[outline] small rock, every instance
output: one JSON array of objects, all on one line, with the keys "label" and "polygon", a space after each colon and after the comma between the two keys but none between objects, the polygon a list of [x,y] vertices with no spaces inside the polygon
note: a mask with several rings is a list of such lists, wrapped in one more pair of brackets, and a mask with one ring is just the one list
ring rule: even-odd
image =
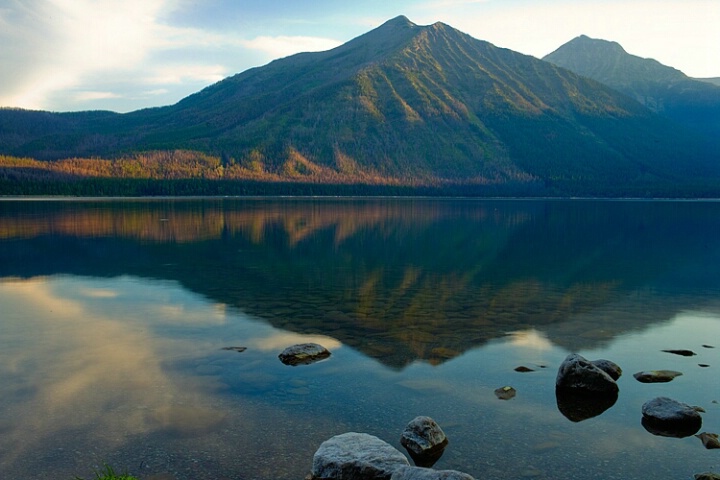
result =
[{"label": "small rock", "polygon": [[653,370],[651,371],[644,371],[638,372],[633,375],[639,382],[646,383],[663,383],[672,381],[675,378],[683,374],[680,372],[669,370]]},{"label": "small rock", "polygon": [[682,349],[672,350],[674,349],[670,349],[666,350],[662,350],[662,352],[670,353],[682,356],[694,356],[697,354],[696,353],[690,350]]},{"label": "small rock", "polygon": [[236,346],[232,346],[230,347],[223,347],[222,350],[239,352],[239,353],[243,352],[247,350],[247,347]]},{"label": "small rock", "polygon": [[314,343],[305,343],[292,346],[287,348],[278,356],[284,364],[293,366],[310,364],[327,358],[332,354],[324,347]]},{"label": "small rock", "polygon": [[645,403],[642,407],[642,412],[643,416],[642,423],[645,428],[652,434],[662,436],[683,438],[694,434],[699,430],[702,424],[702,418],[696,409],[688,405],[666,397],[658,397]]},{"label": "small rock", "polygon": [[706,449],[716,449],[720,448],[720,441],[717,434],[713,433],[704,432],[695,436],[701,440]]},{"label": "small rock", "polygon": [[535,370],[525,366],[519,366],[515,368],[514,367],[514,371],[524,373],[528,372],[532,372]]},{"label": "small rock", "polygon": [[516,390],[512,387],[506,386],[496,389],[494,392],[497,398],[503,400],[508,400],[514,398],[516,395]]},{"label": "small rock", "polygon": [[622,375],[622,369],[615,363],[609,360],[602,359],[591,361],[591,363],[602,370],[609,375],[612,379],[617,381]]},{"label": "small rock", "polygon": [[702,368],[706,368],[710,366],[709,364],[698,364],[698,366]]},{"label": "small rock", "polygon": [[415,467],[402,467],[395,471],[391,476],[391,480],[475,480],[473,477],[465,473],[453,470],[434,470],[429,468]]},{"label": "small rock", "polygon": [[389,480],[395,471],[403,467],[410,466],[407,458],[399,451],[387,443],[374,436],[363,433],[348,432],[331,438],[322,443],[314,455],[311,473],[312,479],[357,480]]},{"label": "small rock", "polygon": [[569,354],[560,366],[556,379],[556,388],[559,389],[598,394],[616,394],[619,390],[618,386],[614,379],[603,370],[578,354]]},{"label": "small rock", "polygon": [[701,346],[704,348],[711,349],[715,348],[714,346],[705,344]]},{"label": "small rock", "polygon": [[424,467],[430,467],[441,457],[444,449],[448,445],[448,440],[442,429],[432,418],[425,416],[418,416],[407,425],[401,436],[400,442],[407,450],[413,459],[416,465]]}]

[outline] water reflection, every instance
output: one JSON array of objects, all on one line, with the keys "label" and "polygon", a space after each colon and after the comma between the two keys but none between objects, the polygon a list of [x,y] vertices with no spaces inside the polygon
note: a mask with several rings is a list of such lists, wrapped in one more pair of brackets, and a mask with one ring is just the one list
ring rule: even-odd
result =
[{"label": "water reflection", "polygon": [[[361,430],[397,444],[402,427],[418,414],[435,418],[451,440],[435,467],[465,470],[476,477],[593,478],[682,478],[709,469],[705,450],[696,438],[670,439],[650,435],[641,425],[640,405],[660,393],[706,409],[704,426],[720,425],[720,391],[712,376],[720,350],[702,347],[720,336],[720,275],[714,267],[720,256],[718,203],[502,202],[399,200],[156,201],[0,202],[0,478],[90,477],[92,468],[106,462],[144,474],[178,479],[263,478],[303,478],[317,445],[334,434]],[[618,362],[626,373],[619,381],[621,394],[608,408],[571,423],[554,393],[556,369],[569,350]],[[333,352],[331,359],[301,370],[283,366],[276,355],[288,345],[308,341],[323,344]],[[684,374],[668,384],[643,384],[632,379],[633,371],[675,369]],[[509,401],[498,400],[494,391],[511,385],[517,394]],[[682,348],[698,351],[697,357],[677,357],[660,350]],[[516,373],[518,365],[532,366],[533,372]],[[222,349],[242,345],[242,352]]]},{"label": "water reflection", "polygon": [[[397,369],[420,359],[437,365],[508,332],[542,328],[549,341],[572,349],[591,348],[629,330],[642,329],[706,300],[705,292],[720,290],[720,274],[709,267],[720,258],[720,244],[713,232],[720,231],[720,204],[695,202],[586,202],[406,200],[214,200],[199,200],[31,202],[0,202],[0,275],[26,277],[64,273],[104,277],[126,275],[174,280],[218,303],[261,318],[276,327],[302,334],[327,334]],[[594,331],[584,329],[592,320],[600,326]],[[574,324],[585,330],[578,336],[572,329]]]}]

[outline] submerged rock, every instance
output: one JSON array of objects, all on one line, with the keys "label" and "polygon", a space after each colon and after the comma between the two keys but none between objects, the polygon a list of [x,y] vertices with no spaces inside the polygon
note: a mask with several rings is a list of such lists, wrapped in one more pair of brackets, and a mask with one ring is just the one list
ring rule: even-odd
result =
[{"label": "submerged rock", "polygon": [[639,382],[646,383],[663,383],[672,381],[675,378],[683,374],[680,372],[669,370],[653,370],[651,371],[644,371],[638,372],[633,375]]},{"label": "submerged rock", "polygon": [[299,344],[286,348],[283,352],[278,355],[283,364],[294,366],[308,364],[328,358],[331,354],[329,350],[319,344],[311,343],[306,343],[302,344]]},{"label": "submerged rock", "polygon": [[423,467],[429,467],[435,464],[437,460],[441,457],[444,450],[448,443],[446,436],[441,428],[432,418],[425,416],[418,416],[407,425],[401,436],[400,442],[406,448],[416,465]]},{"label": "submerged rock", "polygon": [[532,372],[536,370],[533,369],[522,365],[515,368],[514,367],[514,371],[522,373]]},{"label": "submerged rock", "polygon": [[702,419],[696,407],[692,407],[688,405],[666,397],[658,397],[645,403],[642,407],[642,424],[646,430],[655,435],[661,436],[682,438],[695,434],[700,428],[702,424]]},{"label": "submerged rock", "polygon": [[494,392],[497,398],[503,400],[509,400],[515,397],[517,392],[513,387],[509,386],[505,386],[495,390]]},{"label": "submerged rock", "polygon": [[407,458],[399,451],[387,443],[376,437],[368,434],[362,433],[349,432],[331,438],[322,443],[314,455],[311,473],[312,479],[363,480],[389,480],[397,469],[410,466]]},{"label": "submerged rock", "polygon": [[693,356],[697,355],[696,353],[690,350],[682,349],[668,349],[666,350],[662,350],[662,352],[676,354],[676,355],[685,356]]},{"label": "submerged rock", "polygon": [[601,394],[616,395],[619,390],[617,383],[609,374],[599,367],[578,354],[569,354],[559,367],[556,379],[556,389],[597,394]]},{"label": "submerged rock", "polygon": [[247,347],[235,346],[231,346],[227,347],[223,347],[222,350],[230,351],[234,351],[240,353],[241,353],[247,350]]},{"label": "submerged rock", "polygon": [[391,480],[476,480],[471,475],[461,472],[453,470],[434,470],[429,468],[413,467],[402,467],[394,472],[392,475]]}]

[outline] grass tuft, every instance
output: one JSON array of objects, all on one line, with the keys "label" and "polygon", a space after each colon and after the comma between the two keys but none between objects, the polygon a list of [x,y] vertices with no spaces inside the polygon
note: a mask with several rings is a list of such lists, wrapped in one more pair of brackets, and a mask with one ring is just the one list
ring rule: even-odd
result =
[{"label": "grass tuft", "polygon": [[[95,480],[139,480],[138,478],[130,475],[126,472],[122,474],[117,474],[111,466],[105,464],[104,469],[99,472],[95,470]],[[75,480],[85,480],[79,477],[75,477]]]}]

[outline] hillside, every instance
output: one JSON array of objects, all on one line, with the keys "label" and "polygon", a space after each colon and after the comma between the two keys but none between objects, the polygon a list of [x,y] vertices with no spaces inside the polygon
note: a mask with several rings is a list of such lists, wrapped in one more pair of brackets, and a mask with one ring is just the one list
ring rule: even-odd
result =
[{"label": "hillside", "polygon": [[662,64],[652,59],[647,59],[629,54],[618,43],[581,36],[567,43],[542,59],[610,86],[634,98],[652,110],[657,112],[713,139],[720,138],[720,86],[714,83],[718,79],[693,79],[676,69]]},{"label": "hillside", "polygon": [[62,114],[16,110],[0,110],[0,153],[46,160],[83,156],[113,158],[145,151],[170,150],[196,151],[219,158],[224,169],[239,177],[303,181],[387,183],[409,185],[450,185],[503,186],[513,193],[546,190],[553,193],[591,195],[644,192],[659,188],[692,185],[697,179],[720,178],[714,152],[701,141],[631,99],[602,84],[543,61],[477,40],[444,24],[418,26],[401,16],[331,51],[295,55],[237,74],[169,106],[121,114],[94,112]]}]

